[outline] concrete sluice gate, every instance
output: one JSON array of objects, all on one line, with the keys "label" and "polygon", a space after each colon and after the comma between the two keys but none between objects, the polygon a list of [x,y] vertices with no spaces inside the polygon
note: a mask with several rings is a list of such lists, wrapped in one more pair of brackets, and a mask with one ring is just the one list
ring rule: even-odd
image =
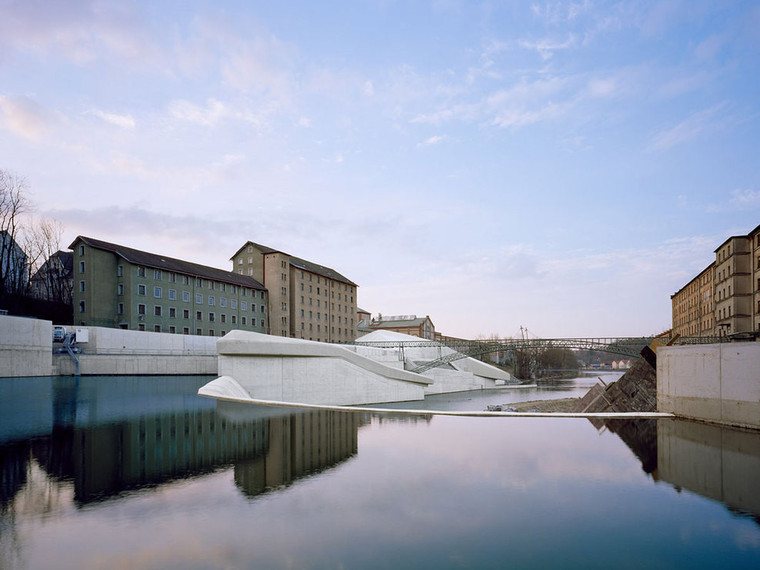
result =
[{"label": "concrete sluice gate", "polygon": [[383,341],[420,341],[417,337],[383,331],[373,332],[357,340],[355,345],[340,345],[280,337],[245,331],[231,331],[217,342],[219,377],[201,388],[198,394],[219,399],[240,401],[263,400],[309,404],[340,405],[355,405],[422,400],[426,394],[433,394],[500,387],[514,382],[510,375],[494,367],[470,358],[464,358],[445,368],[431,370],[423,374],[412,373],[405,369],[405,364],[411,367],[422,361],[431,361],[452,350],[445,347],[407,348],[375,348],[361,343]]}]

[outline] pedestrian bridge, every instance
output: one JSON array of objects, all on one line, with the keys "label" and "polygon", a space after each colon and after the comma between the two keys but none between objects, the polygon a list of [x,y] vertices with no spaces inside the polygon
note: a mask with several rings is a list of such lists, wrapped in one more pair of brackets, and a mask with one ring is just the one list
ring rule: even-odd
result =
[{"label": "pedestrian bridge", "polygon": [[404,348],[435,347],[445,346],[455,351],[423,364],[409,371],[420,373],[466,357],[475,357],[490,353],[536,349],[541,350],[556,348],[602,351],[632,358],[638,357],[642,348],[649,345],[656,339],[663,344],[675,342],[679,344],[696,344],[722,342],[726,337],[677,337],[673,338],[649,336],[650,337],[595,337],[542,339],[544,338],[526,338],[490,340],[472,340],[456,339],[399,341],[397,340],[360,342],[362,346],[401,349],[402,361]]}]

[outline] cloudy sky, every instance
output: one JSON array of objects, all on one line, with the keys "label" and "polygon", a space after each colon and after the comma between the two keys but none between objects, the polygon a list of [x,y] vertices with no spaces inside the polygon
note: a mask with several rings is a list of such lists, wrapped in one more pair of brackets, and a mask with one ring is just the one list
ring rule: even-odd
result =
[{"label": "cloudy sky", "polygon": [[746,234],[760,223],[760,5],[755,1],[554,2],[450,0],[252,1],[170,1],[0,0],[0,167],[26,178],[39,216],[56,218],[66,227],[65,246],[80,234],[222,268],[231,268],[230,257],[248,239],[333,267],[360,285],[359,306],[373,313],[430,315],[438,331],[454,336],[515,335],[523,325],[535,336],[632,335],[657,333],[670,327],[670,296],[710,262],[715,248],[730,235]]}]

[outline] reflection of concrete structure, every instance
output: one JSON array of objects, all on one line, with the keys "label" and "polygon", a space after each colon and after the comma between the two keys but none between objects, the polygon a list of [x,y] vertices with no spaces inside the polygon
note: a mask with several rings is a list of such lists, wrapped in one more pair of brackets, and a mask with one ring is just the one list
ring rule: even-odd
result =
[{"label": "reflection of concrete structure", "polygon": [[657,393],[658,411],[674,413],[678,416],[722,424],[756,428],[760,428],[760,342],[732,342],[731,343],[658,347],[657,355]]},{"label": "reflection of concrete structure", "polygon": [[[426,371],[422,375],[428,377],[433,382],[425,388],[425,394],[437,394],[500,387],[510,383],[517,383],[507,372],[476,359],[466,357]],[[431,346],[407,346],[395,348],[378,348],[371,345],[384,343],[388,344],[421,341],[418,337],[383,330],[370,333],[356,340],[356,346],[352,348],[359,354],[402,369],[410,369],[456,352],[442,344],[427,343]]]},{"label": "reflection of concrete structure", "polygon": [[233,331],[217,342],[220,377],[200,389],[199,394],[213,398],[245,400],[255,399],[316,404],[330,404],[345,405],[416,400],[424,398],[423,388],[432,382],[425,377],[380,363],[357,354],[348,348],[331,344],[238,331]]},{"label": "reflection of concrete structure", "polygon": [[760,518],[760,440],[755,433],[690,422],[659,421],[657,432],[658,478],[680,488],[684,488],[704,496],[724,503],[729,507],[750,512]]}]

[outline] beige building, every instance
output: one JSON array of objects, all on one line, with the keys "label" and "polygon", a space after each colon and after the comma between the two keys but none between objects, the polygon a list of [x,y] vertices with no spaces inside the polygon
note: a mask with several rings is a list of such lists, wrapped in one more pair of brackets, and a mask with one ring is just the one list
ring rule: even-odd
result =
[{"label": "beige building", "polygon": [[386,330],[405,334],[429,340],[436,340],[436,333],[435,328],[429,316],[419,318],[414,315],[409,315],[385,317],[379,314],[377,319],[372,319],[368,327],[373,330]]},{"label": "beige building", "polygon": [[671,296],[672,308],[672,323],[673,333],[682,336],[713,336],[717,334],[715,328],[713,282],[715,263],[711,264],[679,291]]},{"label": "beige building", "polygon": [[249,241],[236,252],[231,259],[234,271],[240,275],[252,277],[263,284],[269,291],[269,334],[324,342],[343,343],[352,342],[357,336],[358,315],[357,310],[357,285],[333,269],[291,255],[282,251]]},{"label": "beige building", "polygon": [[760,331],[760,225],[749,234],[750,247],[751,251],[750,262],[752,266],[752,271],[751,284],[753,292],[751,302],[753,315],[752,320],[752,330],[756,331]]},{"label": "beige building", "polygon": [[715,261],[675,294],[671,296],[673,333],[683,336],[715,336],[760,331],[760,225],[747,235],[729,237],[715,251]]}]

